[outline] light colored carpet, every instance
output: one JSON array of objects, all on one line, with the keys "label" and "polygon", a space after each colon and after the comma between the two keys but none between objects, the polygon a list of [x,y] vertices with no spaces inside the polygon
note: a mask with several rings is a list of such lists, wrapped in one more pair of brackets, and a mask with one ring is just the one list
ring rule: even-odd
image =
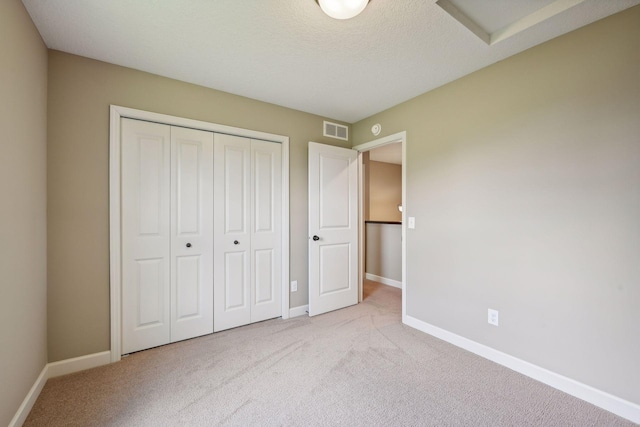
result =
[{"label": "light colored carpet", "polygon": [[620,426],[633,425],[623,419],[503,367],[401,324],[400,290],[367,281],[364,302],[356,306],[312,318],[277,319],[133,354],[119,363],[49,380],[26,421],[25,426],[172,426],[251,425],[438,426]]}]

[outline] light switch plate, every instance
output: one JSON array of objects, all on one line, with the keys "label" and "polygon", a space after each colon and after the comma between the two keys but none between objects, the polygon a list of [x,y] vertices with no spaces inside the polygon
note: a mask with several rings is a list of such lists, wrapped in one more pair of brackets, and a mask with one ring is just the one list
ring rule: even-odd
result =
[{"label": "light switch plate", "polygon": [[408,228],[411,229],[415,229],[415,217],[409,217],[408,220]]},{"label": "light switch plate", "polygon": [[297,280],[295,280],[291,282],[291,292],[297,292],[298,288],[298,284]]}]

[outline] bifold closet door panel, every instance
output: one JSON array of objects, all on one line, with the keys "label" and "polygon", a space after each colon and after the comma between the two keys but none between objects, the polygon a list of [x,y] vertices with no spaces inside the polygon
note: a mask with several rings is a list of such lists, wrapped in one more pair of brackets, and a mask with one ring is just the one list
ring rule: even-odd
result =
[{"label": "bifold closet door panel", "polygon": [[124,354],[161,345],[170,342],[170,231],[170,126],[128,119],[121,119],[121,168],[122,190],[121,194],[122,248],[122,350]]},{"label": "bifold closet door panel", "polygon": [[215,133],[214,139],[214,233],[214,331],[219,331],[247,324],[251,321],[250,304],[251,256],[250,252],[251,226],[249,217],[251,176],[251,141],[246,138]]},{"label": "bifold closet door panel", "polygon": [[172,126],[171,131],[171,342],[187,339],[213,332],[213,143],[213,133],[209,132]]},{"label": "bifold closet door panel", "polygon": [[281,284],[282,254],[281,231],[282,205],[282,173],[281,144],[256,140],[251,140],[252,199],[250,220],[251,224],[251,255],[252,259],[251,282],[251,323],[282,316],[281,297],[282,289]]}]

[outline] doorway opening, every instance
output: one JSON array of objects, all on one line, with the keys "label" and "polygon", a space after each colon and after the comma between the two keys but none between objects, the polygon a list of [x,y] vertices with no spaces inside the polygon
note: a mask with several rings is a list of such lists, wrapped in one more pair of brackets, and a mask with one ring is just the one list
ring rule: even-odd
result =
[{"label": "doorway opening", "polygon": [[402,290],[402,315],[403,321],[406,314],[406,211],[406,132],[402,132],[353,147],[359,154],[360,187],[359,192],[359,274],[359,302],[363,301],[370,293],[377,292],[381,285],[391,286]]}]

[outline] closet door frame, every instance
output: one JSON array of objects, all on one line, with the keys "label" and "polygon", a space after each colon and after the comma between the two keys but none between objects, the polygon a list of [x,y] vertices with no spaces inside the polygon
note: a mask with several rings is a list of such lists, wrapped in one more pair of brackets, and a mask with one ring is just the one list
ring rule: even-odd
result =
[{"label": "closet door frame", "polygon": [[121,119],[125,118],[142,120],[164,124],[233,135],[278,143],[282,144],[282,221],[281,225],[282,239],[282,261],[281,265],[282,273],[282,296],[281,315],[283,319],[289,318],[289,264],[290,256],[289,233],[289,138],[285,136],[256,131],[156,113],[119,106],[110,105],[109,167],[110,269],[110,350],[111,363],[121,360],[121,345],[122,341],[121,320],[121,287],[122,283],[121,244]]}]

